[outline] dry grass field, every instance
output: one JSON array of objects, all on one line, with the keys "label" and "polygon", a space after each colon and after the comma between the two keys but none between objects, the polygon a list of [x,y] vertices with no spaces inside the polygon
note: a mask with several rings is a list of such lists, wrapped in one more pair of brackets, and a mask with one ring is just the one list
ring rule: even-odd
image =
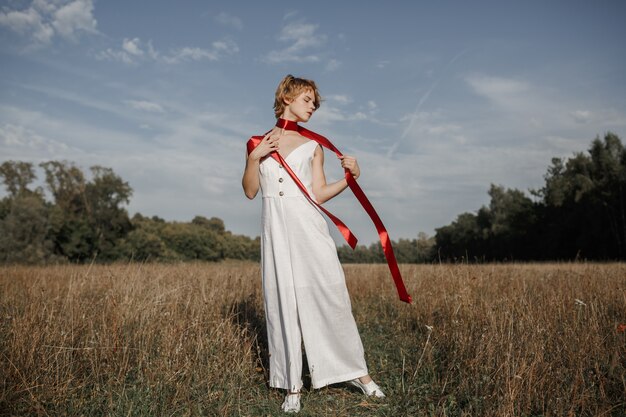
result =
[{"label": "dry grass field", "polygon": [[[405,265],[400,266],[415,304],[409,306],[397,300],[386,265],[345,265],[345,269],[355,317],[361,333],[371,373],[389,396],[383,400],[371,400],[340,384],[302,394],[302,416],[625,416],[626,408],[626,264],[581,264]],[[259,267],[252,263],[190,264],[167,265],[134,263],[125,265],[26,267],[0,267],[0,415],[59,416],[187,416],[191,415],[258,416],[279,416],[283,392],[267,388],[267,352]]]}]

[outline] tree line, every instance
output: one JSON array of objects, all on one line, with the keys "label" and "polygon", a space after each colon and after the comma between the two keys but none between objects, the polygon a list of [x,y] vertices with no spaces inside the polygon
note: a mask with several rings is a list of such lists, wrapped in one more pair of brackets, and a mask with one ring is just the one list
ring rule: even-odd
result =
[{"label": "tree line", "polygon": [[129,203],[133,189],[109,168],[94,166],[90,168],[92,178],[88,179],[80,168],[69,162],[50,161],[39,164],[45,175],[45,188],[32,186],[37,177],[33,163],[17,161],[6,161],[0,167],[0,176],[8,193],[0,202],[0,263],[101,262],[120,260],[162,260],[166,261],[187,260],[217,261],[229,258],[259,260],[261,241],[227,231],[221,218],[197,216],[190,222],[169,222],[156,216],[146,217],[138,213],[131,218],[123,206]]},{"label": "tree line", "polygon": [[[574,260],[626,260],[626,151],[619,137],[610,131],[602,139],[596,137],[586,152],[579,152],[568,158],[553,158],[544,177],[545,185],[539,189],[531,189],[528,194],[523,191],[492,184],[488,191],[490,203],[474,212],[461,213],[451,224],[436,229],[435,237],[429,238],[422,234],[416,239],[394,242],[393,247],[399,262],[464,262]],[[385,262],[379,243],[368,246],[358,246],[354,252],[346,244],[338,250],[341,258],[349,262]]]},{"label": "tree line", "polygon": [[[91,178],[87,179],[81,169],[68,162],[50,161],[39,164],[45,175],[45,189],[31,186],[37,177],[34,166],[30,162],[6,161],[0,167],[0,174],[8,194],[0,202],[0,263],[29,263],[134,260],[202,260],[245,259],[259,261],[261,240],[228,232],[220,218],[197,216],[190,222],[177,222],[135,214],[131,219],[123,206],[130,202],[132,188],[109,168],[91,166]],[[462,213],[450,224],[436,229],[433,238],[421,233],[414,239],[400,239],[392,243],[399,263],[463,261],[552,260],[626,260],[626,151],[619,137],[609,132],[602,139],[596,137],[586,152],[579,152],[567,159],[554,157],[544,176],[545,186],[528,192],[492,184],[488,191],[490,203],[474,212]],[[383,263],[385,259],[379,242],[368,246],[360,245],[354,250],[345,245],[337,248],[340,261],[351,263]]]},{"label": "tree line", "polygon": [[539,189],[529,191],[530,197],[518,189],[510,189],[492,184],[489,190],[490,202],[488,206],[483,206],[475,213],[462,213],[449,225],[436,229],[435,243],[433,257],[448,260],[478,260],[493,261],[516,260],[626,260],[626,152],[620,138],[612,133],[607,133],[603,139],[595,137],[586,153],[578,152],[566,160],[562,158],[553,158],[544,177],[545,185]]}]

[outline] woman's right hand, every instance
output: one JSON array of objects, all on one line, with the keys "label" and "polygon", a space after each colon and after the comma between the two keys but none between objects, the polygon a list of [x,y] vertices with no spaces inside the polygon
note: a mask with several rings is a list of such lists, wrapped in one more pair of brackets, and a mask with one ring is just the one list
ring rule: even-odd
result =
[{"label": "woman's right hand", "polygon": [[255,160],[259,160],[274,151],[278,151],[279,147],[279,140],[284,130],[277,127],[274,127],[271,131],[266,134],[258,145],[254,149],[250,154],[249,157]]}]

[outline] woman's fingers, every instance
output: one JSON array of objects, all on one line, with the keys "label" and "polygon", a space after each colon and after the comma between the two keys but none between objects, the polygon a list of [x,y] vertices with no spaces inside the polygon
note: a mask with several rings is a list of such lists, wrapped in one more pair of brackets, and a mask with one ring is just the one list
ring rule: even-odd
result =
[{"label": "woman's fingers", "polygon": [[355,165],[356,161],[357,160],[353,157],[343,155],[345,156],[338,157],[341,159],[341,163],[342,167],[352,167]]},{"label": "woman's fingers", "polygon": [[264,142],[268,145],[271,150],[277,150],[278,148],[278,144],[279,136],[277,135],[272,135],[273,131],[264,136]]},{"label": "woman's fingers", "polygon": [[341,161],[341,166],[345,169],[346,169],[352,174],[354,178],[357,178],[360,174],[360,170],[357,163],[356,158],[349,156],[344,156],[346,155],[338,157]]}]

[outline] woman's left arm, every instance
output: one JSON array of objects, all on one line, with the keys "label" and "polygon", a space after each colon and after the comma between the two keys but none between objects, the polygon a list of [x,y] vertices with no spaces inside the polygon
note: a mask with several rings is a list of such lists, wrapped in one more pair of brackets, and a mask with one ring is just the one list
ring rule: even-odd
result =
[{"label": "woman's left arm", "polygon": [[[321,204],[331,199],[343,191],[348,185],[345,178],[327,185],[323,167],[324,161],[324,154],[320,145],[316,147],[312,163],[312,180],[313,192],[318,203]],[[360,176],[360,169],[355,157],[345,155],[340,158],[342,167],[349,170],[353,177],[356,179]]]}]

